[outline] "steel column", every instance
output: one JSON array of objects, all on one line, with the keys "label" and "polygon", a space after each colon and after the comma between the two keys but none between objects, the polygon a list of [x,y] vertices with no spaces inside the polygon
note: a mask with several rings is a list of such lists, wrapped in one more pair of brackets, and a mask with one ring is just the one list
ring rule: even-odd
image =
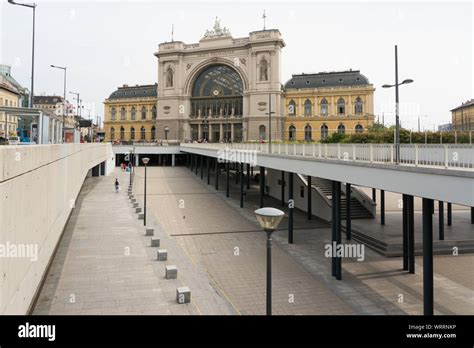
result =
[{"label": "steel column", "polygon": [[351,185],[350,183],[346,183],[346,238],[347,240],[351,240],[352,231],[351,222],[351,204],[350,206],[351,198]]},{"label": "steel column", "polygon": [[243,208],[244,200],[244,164],[242,163],[240,163],[240,207]]},{"label": "steel column", "polygon": [[438,202],[439,206],[439,240],[444,240],[444,204],[443,200]]},{"label": "steel column", "polygon": [[246,170],[247,178],[247,188],[249,191],[250,187],[250,164],[247,164],[247,172]]},{"label": "steel column", "polygon": [[[336,182],[336,237],[336,245],[338,248],[340,244],[341,246],[342,241],[341,234],[341,184],[340,182]],[[337,281],[342,279],[342,259],[339,255],[336,258],[336,277]]]},{"label": "steel column", "polygon": [[312,191],[311,176],[308,176],[307,185],[308,194],[307,197],[307,219],[310,220],[311,220],[312,216]]},{"label": "steel column", "polygon": [[210,165],[211,157],[206,157],[206,161],[207,173],[207,183],[209,186],[210,182]]},{"label": "steel column", "polygon": [[230,177],[229,169],[230,165],[229,161],[226,161],[226,196],[228,199],[230,192],[230,185],[229,181]]},{"label": "steel column", "polygon": [[331,217],[331,247],[333,251],[331,258],[331,272],[332,276],[336,276],[336,262],[335,255],[334,244],[336,241],[336,233],[337,225],[336,221],[337,219],[336,214],[337,216],[336,209],[336,181],[331,181],[331,208],[332,212]]},{"label": "steel column", "polygon": [[402,211],[402,240],[403,260],[403,270],[408,270],[408,215],[408,199],[407,195],[403,194],[402,197],[402,202],[403,206]]},{"label": "steel column", "polygon": [[263,208],[264,204],[264,194],[265,176],[265,169],[264,167],[260,167],[260,208]]},{"label": "steel column", "polygon": [[448,202],[447,205],[447,224],[448,226],[452,226],[452,204]]},{"label": "steel column", "polygon": [[415,238],[414,215],[414,196],[407,196],[408,206],[408,232],[407,230],[408,238],[408,267],[409,273],[414,274],[415,272]]},{"label": "steel column", "polygon": [[218,190],[219,186],[218,184],[219,176],[219,161],[216,157],[215,162],[215,190]]},{"label": "steel column", "polygon": [[281,171],[281,206],[283,207],[285,204],[285,172],[283,171]]},{"label": "steel column", "polygon": [[289,171],[288,175],[289,179],[288,180],[289,196],[288,205],[289,203],[288,210],[288,214],[289,218],[288,223],[288,242],[289,244],[293,244],[293,220],[294,204],[294,200],[293,179],[293,173]]},{"label": "steel column", "polygon": [[433,200],[431,199],[423,198],[422,206],[423,228],[423,303],[424,315],[434,315],[434,304],[433,261],[433,223],[432,218]]},{"label": "steel column", "polygon": [[381,215],[381,225],[385,225],[385,192],[384,190],[380,190],[380,195],[381,207],[380,211]]}]

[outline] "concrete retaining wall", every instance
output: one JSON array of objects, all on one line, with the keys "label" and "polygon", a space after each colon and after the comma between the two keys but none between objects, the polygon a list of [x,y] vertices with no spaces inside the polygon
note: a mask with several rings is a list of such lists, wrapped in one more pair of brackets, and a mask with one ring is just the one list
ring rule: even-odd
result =
[{"label": "concrete retaining wall", "polygon": [[[9,146],[0,147],[0,249],[0,276],[0,314],[26,314],[29,308],[63,230],[85,178],[91,168],[105,161],[105,175],[109,174],[114,169],[114,157],[111,144],[61,144],[57,145]],[[25,246],[31,246],[30,253],[24,257],[15,257],[13,252]],[[37,247],[37,260],[34,260],[35,249]]]}]

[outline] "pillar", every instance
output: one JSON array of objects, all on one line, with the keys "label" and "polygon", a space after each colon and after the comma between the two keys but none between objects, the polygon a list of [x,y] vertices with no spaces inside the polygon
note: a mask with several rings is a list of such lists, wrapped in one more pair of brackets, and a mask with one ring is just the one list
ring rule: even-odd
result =
[{"label": "pillar", "polygon": [[285,172],[283,171],[281,171],[281,206],[283,207],[285,204]]},{"label": "pillar", "polygon": [[172,157],[172,167],[176,166],[175,165],[175,156],[177,155],[173,154],[171,155]]},{"label": "pillar", "polygon": [[229,161],[226,161],[226,197],[228,198],[230,194],[230,190],[229,175]]},{"label": "pillar", "polygon": [[247,164],[247,188],[249,191],[250,187],[250,164]]},{"label": "pillar", "polygon": [[434,315],[434,303],[433,260],[433,229],[432,212],[433,200],[431,199],[423,198],[422,206],[423,228],[423,305],[423,315]]},{"label": "pillar", "polygon": [[294,204],[294,200],[293,179],[293,173],[289,171],[288,175],[289,179],[288,178],[289,197],[288,204],[289,202],[288,210],[288,214],[289,218],[288,223],[288,242],[289,244],[293,244],[293,220]]},{"label": "pillar", "polygon": [[260,208],[263,208],[264,204],[264,194],[265,176],[265,169],[264,167],[260,167]]},{"label": "pillar", "polygon": [[381,225],[385,225],[385,194],[384,190],[381,190],[380,193],[381,208],[380,212],[381,216]]},{"label": "pillar", "polygon": [[200,156],[200,175],[202,181],[203,178],[203,166],[204,156]]},{"label": "pillar", "polygon": [[407,195],[403,194],[402,197],[403,206],[402,211],[402,242],[403,266],[403,270],[408,270],[408,226],[409,222],[408,215],[408,200]]},{"label": "pillar", "polygon": [[471,224],[474,224],[474,207],[472,207],[470,208],[471,212]]},{"label": "pillar", "polygon": [[351,203],[350,205],[351,199],[351,185],[350,183],[346,183],[346,238],[347,240],[351,240],[352,229],[351,224]]},{"label": "pillar", "polygon": [[376,189],[374,188],[372,188],[372,199],[375,204],[376,202]]},{"label": "pillar", "polygon": [[415,274],[415,237],[414,214],[414,196],[408,196],[407,200],[408,202],[408,232],[407,230],[408,236],[408,269],[410,274]]},{"label": "pillar", "polygon": [[452,226],[452,204],[448,202],[447,205],[447,224],[448,226]]},{"label": "pillar", "polygon": [[311,176],[308,176],[307,183],[307,219],[310,220],[311,220],[312,216],[312,189]]},{"label": "pillar", "polygon": [[[337,246],[341,245],[342,240],[341,239],[341,184],[340,182],[336,182],[336,233],[335,237],[336,244]],[[336,258],[336,279],[341,281],[342,277],[342,259],[339,255]]]},{"label": "pillar", "polygon": [[444,204],[443,200],[438,202],[439,206],[439,240],[444,240]]},{"label": "pillar", "polygon": [[215,190],[218,190],[218,186],[219,172],[219,162],[218,158],[216,158],[215,163]]},{"label": "pillar", "polygon": [[244,198],[244,163],[240,163],[240,207],[243,208]]},{"label": "pillar", "polygon": [[336,240],[336,207],[336,181],[331,181],[331,247],[333,251],[331,258],[331,274],[332,276],[336,276],[336,264],[335,253],[334,244]]}]

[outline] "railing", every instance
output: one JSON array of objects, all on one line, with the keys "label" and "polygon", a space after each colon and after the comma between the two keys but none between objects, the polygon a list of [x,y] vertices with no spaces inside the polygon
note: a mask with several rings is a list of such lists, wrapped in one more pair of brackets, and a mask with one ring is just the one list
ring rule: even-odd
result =
[{"label": "railing", "polygon": [[[182,148],[196,148],[221,149],[226,148],[236,150],[252,150],[258,153],[320,159],[327,159],[356,162],[395,164],[395,146],[392,144],[299,144],[295,143],[289,144],[275,143],[277,144],[259,143],[242,143],[220,144],[216,143],[200,144],[193,143],[191,144],[181,144]],[[400,144],[400,165],[413,166],[436,167],[471,170],[474,170],[474,145],[459,145],[451,144],[447,145],[435,144]]]}]

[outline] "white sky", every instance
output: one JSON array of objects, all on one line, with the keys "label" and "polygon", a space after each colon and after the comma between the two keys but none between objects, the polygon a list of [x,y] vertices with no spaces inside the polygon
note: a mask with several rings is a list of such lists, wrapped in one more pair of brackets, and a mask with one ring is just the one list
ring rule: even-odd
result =
[{"label": "white sky", "polygon": [[[80,92],[83,103],[93,116],[103,116],[103,101],[117,86],[154,83],[157,79],[157,61],[153,54],[157,50],[158,44],[171,39],[171,26],[174,22],[174,39],[190,43],[198,42],[206,30],[212,28],[216,15],[221,19],[221,24],[229,28],[234,37],[245,37],[251,31],[263,29],[262,13],[265,8],[267,16],[267,28],[279,28],[287,45],[282,52],[282,83],[286,82],[292,74],[351,69],[359,69],[375,87],[375,113],[381,117],[384,112],[386,123],[393,123],[394,101],[394,89],[381,89],[383,83],[394,83],[394,45],[399,44],[399,79],[414,78],[414,84],[400,87],[401,115],[402,126],[416,129],[418,116],[428,115],[421,118],[422,128],[431,129],[436,125],[450,121],[450,109],[473,97],[473,21],[474,11],[472,2],[338,2],[285,2],[211,1],[207,2],[157,1],[65,1],[37,0],[36,22],[35,95],[46,94],[63,95],[63,74],[61,70],[49,68],[51,64],[68,67],[68,91]],[[30,87],[32,10],[8,4],[6,0],[0,0],[0,63],[12,65],[12,74],[23,86]]]}]

